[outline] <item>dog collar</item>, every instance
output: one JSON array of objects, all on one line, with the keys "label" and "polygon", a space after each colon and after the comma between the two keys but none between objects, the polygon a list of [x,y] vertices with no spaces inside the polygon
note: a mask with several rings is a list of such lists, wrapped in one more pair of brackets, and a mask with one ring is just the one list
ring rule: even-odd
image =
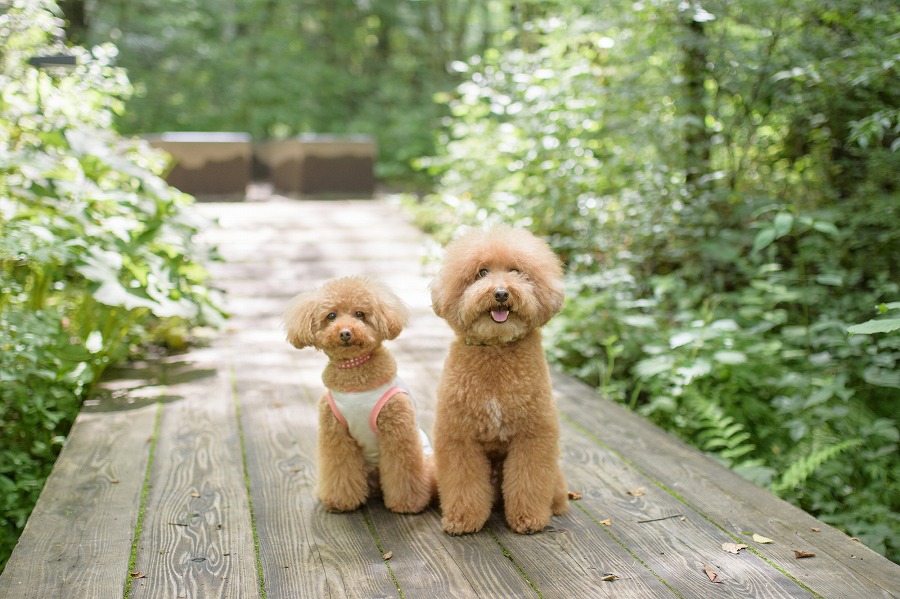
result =
[{"label": "dog collar", "polygon": [[339,369],[348,369],[357,367],[362,365],[369,361],[372,357],[372,353],[371,353],[351,359],[339,362],[333,362],[334,366]]}]

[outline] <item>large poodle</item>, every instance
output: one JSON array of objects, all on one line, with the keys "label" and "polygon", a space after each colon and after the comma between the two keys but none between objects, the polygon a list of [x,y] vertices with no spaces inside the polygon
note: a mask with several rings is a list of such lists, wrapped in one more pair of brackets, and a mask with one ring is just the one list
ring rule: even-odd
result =
[{"label": "large poodle", "polygon": [[451,535],[480,531],[490,514],[498,485],[509,525],[515,532],[528,534],[543,530],[552,514],[559,515],[568,511],[568,493],[559,464],[559,424],[549,373],[542,346],[540,329],[563,305],[562,265],[548,245],[523,229],[500,227],[491,231],[473,230],[448,244],[441,269],[431,286],[434,313],[446,320],[456,334],[439,383],[434,431],[435,455],[443,530]]},{"label": "large poodle", "polygon": [[330,281],[319,289],[301,294],[294,299],[285,316],[287,340],[297,348],[312,346],[324,352],[330,360],[321,375],[327,390],[319,401],[318,474],[318,496],[328,510],[340,512],[354,510],[366,502],[371,491],[381,490],[386,508],[399,513],[419,513],[427,507],[434,494],[434,467],[428,438],[418,426],[413,401],[397,374],[395,358],[381,343],[398,337],[408,318],[408,310],[398,297],[382,285],[361,277],[346,277]]}]

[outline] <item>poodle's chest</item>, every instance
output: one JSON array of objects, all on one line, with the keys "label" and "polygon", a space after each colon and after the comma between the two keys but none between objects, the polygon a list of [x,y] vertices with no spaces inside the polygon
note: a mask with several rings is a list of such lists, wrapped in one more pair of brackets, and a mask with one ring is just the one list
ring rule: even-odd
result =
[{"label": "poodle's chest", "polygon": [[487,398],[480,406],[474,428],[478,440],[483,443],[507,443],[514,433],[514,426],[510,418],[509,410],[504,413],[504,405],[498,398]]}]

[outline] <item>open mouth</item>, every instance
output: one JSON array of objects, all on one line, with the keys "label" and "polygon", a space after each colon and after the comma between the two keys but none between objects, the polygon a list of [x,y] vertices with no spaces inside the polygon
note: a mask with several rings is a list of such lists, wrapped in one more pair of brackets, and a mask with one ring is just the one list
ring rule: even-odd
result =
[{"label": "open mouth", "polygon": [[492,307],[489,311],[491,315],[492,320],[497,323],[503,323],[507,321],[510,311],[510,306],[502,305]]}]

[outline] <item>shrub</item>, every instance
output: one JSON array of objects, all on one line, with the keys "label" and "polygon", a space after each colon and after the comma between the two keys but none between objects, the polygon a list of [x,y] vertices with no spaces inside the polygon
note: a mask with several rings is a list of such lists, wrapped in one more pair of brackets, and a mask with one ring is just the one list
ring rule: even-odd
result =
[{"label": "shrub", "polygon": [[[107,367],[137,351],[154,334],[160,342],[181,343],[170,334],[180,326],[213,323],[219,315],[215,299],[204,285],[207,276],[199,261],[205,253],[191,241],[199,224],[184,210],[191,198],[166,185],[159,175],[166,166],[166,158],[141,141],[121,138],[110,127],[130,89],[124,73],[108,64],[116,51],[111,45],[88,50],[59,46],[61,24],[50,1],[13,1],[0,22],[0,169],[0,419],[4,425],[0,431],[0,566],[4,565],[80,406]],[[65,51],[75,57],[78,66],[70,73],[37,70],[27,65],[28,57]]]}]

